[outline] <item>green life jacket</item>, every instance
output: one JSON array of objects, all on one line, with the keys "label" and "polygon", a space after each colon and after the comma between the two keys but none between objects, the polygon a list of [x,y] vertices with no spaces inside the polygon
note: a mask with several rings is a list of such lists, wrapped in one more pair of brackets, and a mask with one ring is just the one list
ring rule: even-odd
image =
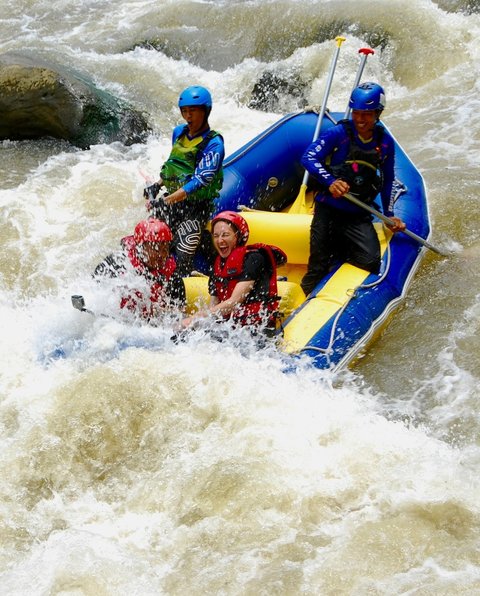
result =
[{"label": "green life jacket", "polygon": [[[188,128],[186,125],[184,130],[177,138],[174,143],[169,157],[163,165],[161,169],[160,175],[169,193],[173,192],[184,185],[191,179],[196,168],[204,156],[204,151],[210,140],[216,136],[220,136],[218,132],[211,129],[205,137],[199,136],[190,141],[186,133]],[[199,189],[193,193],[189,194],[188,199],[213,202],[213,199],[218,196],[223,183],[223,170],[221,167],[216,173],[211,183],[207,186]]]}]

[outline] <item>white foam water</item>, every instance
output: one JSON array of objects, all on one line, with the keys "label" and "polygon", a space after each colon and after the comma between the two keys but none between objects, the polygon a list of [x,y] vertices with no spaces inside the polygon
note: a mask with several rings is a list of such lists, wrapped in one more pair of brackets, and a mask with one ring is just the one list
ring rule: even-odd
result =
[{"label": "white foam water", "polygon": [[[479,543],[478,334],[480,238],[477,202],[479,15],[472,2],[310,1],[261,2],[197,1],[90,3],[32,1],[21,8],[10,0],[2,0],[2,52],[30,49],[87,72],[102,86],[147,112],[155,130],[143,146],[98,145],[85,152],[54,141],[2,142],[0,197],[2,236],[0,267],[1,376],[0,403],[0,584],[7,595],[310,594],[474,594],[480,590]],[[385,121],[424,176],[429,192],[434,242],[455,250],[455,257],[426,256],[404,304],[386,330],[353,368],[334,377],[300,359],[293,364],[271,346],[261,349],[246,335],[217,341],[202,331],[184,341],[173,342],[175,320],[155,329],[98,315],[111,307],[111,299],[90,281],[93,268],[144,215],[142,192],[146,177],[154,177],[169,151],[171,128],[180,120],[175,105],[179,90],[194,82],[210,87],[215,101],[210,123],[224,135],[228,154],[279,119],[284,111],[298,109],[297,96],[279,93],[273,112],[249,108],[254,82],[267,71],[300,83],[307,103],[320,105],[335,35],[346,36],[328,107],[342,112],[356,71],[360,46],[375,45],[363,78],[381,81],[388,93]],[[84,294],[95,316],[72,309],[70,295]],[[158,50],[133,46],[153,37],[159,40]]]}]

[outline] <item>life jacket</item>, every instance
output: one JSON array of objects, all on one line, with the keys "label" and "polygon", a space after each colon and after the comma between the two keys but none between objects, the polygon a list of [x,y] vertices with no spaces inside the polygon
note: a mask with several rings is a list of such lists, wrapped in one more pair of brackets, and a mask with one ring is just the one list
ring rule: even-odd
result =
[{"label": "life jacket", "polygon": [[[169,193],[172,193],[191,179],[197,166],[203,160],[205,148],[213,137],[222,136],[217,132],[211,129],[204,137],[198,136],[191,140],[187,137],[188,126],[185,126],[183,130],[174,143],[169,157],[163,165],[161,169],[160,175]],[[221,167],[216,173],[211,183],[189,195],[189,199],[213,201],[218,195],[223,183],[223,170]]]},{"label": "life jacket", "polygon": [[353,123],[349,120],[343,120],[338,123],[343,126],[348,137],[349,146],[347,158],[341,164],[327,167],[337,179],[345,180],[350,186],[349,192],[367,204],[371,204],[381,189],[383,181],[381,166],[385,158],[382,154],[382,142],[384,131],[383,126],[376,124],[373,131],[373,138],[375,142],[375,147],[370,149],[365,149],[358,144],[354,136]]},{"label": "life jacket", "polygon": [[131,311],[141,315],[144,319],[149,319],[155,315],[155,311],[167,306],[168,299],[164,291],[165,284],[169,281],[176,269],[176,264],[175,260],[171,255],[167,259],[162,269],[151,269],[138,257],[137,246],[133,236],[129,236],[122,239],[121,243],[125,250],[128,258],[136,273],[146,279],[150,287],[150,295],[146,298],[140,290],[134,290],[129,294],[121,298],[120,309],[126,308]]},{"label": "life jacket", "polygon": [[266,258],[269,269],[269,284],[267,296],[259,296],[251,293],[241,305],[235,309],[231,315],[227,315],[226,318],[232,317],[235,322],[241,325],[248,325],[265,323],[269,326],[274,326],[278,313],[279,299],[277,285],[277,265],[284,264],[287,260],[285,253],[277,247],[259,243],[238,247],[233,250],[223,263],[221,258],[217,255],[214,265],[214,283],[216,295],[221,303],[230,298],[236,285],[243,271],[246,254],[251,252],[258,251]]}]

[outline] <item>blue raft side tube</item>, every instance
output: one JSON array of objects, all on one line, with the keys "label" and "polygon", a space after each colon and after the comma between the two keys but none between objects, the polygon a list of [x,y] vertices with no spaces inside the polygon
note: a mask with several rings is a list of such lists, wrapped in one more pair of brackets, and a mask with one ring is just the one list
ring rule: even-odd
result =
[{"label": "blue raft side tube", "polygon": [[[280,211],[297,197],[303,174],[299,160],[310,143],[317,119],[316,113],[302,113],[287,115],[234,153],[225,161],[224,168],[225,181],[217,205],[217,211],[228,209],[238,210],[241,205],[264,210]],[[326,355],[321,350],[328,347],[335,317],[317,331],[312,330],[312,337],[304,351],[315,360],[315,365],[321,368],[335,367],[371,334],[390,313],[404,294],[420,261],[422,247],[408,236],[398,233],[390,241],[390,268],[380,287],[361,289],[336,322],[336,331],[332,354]],[[426,239],[430,233],[428,207],[423,179],[400,145],[395,140],[396,154],[396,176],[407,188],[395,205],[395,214],[401,217],[411,231]],[[322,124],[322,130],[333,125],[330,116],[326,116]],[[364,281],[367,285],[378,278],[372,274]],[[278,184],[271,187],[268,183],[271,178],[276,178]],[[332,113],[333,120],[342,119],[342,114]],[[324,279],[317,288],[323,285]]]}]

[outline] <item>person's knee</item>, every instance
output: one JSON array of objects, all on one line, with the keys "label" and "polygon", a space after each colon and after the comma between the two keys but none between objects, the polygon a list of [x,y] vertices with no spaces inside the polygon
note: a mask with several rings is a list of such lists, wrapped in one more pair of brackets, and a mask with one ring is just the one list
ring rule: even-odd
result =
[{"label": "person's knee", "polygon": [[380,272],[381,260],[379,255],[363,254],[365,255],[357,255],[349,260],[350,264],[354,265],[371,273],[377,274]]},{"label": "person's knee", "polygon": [[380,271],[380,267],[381,263],[380,259],[374,261],[370,261],[365,268],[369,272],[374,274],[378,274]]},{"label": "person's knee", "polygon": [[302,281],[300,285],[305,295],[305,297],[309,297],[308,296],[311,292],[315,286],[313,286],[310,284],[304,284]]},{"label": "person's knee", "polygon": [[321,280],[323,276],[322,275],[314,276],[307,273],[300,282],[300,286],[307,297],[313,290],[316,286]]}]

